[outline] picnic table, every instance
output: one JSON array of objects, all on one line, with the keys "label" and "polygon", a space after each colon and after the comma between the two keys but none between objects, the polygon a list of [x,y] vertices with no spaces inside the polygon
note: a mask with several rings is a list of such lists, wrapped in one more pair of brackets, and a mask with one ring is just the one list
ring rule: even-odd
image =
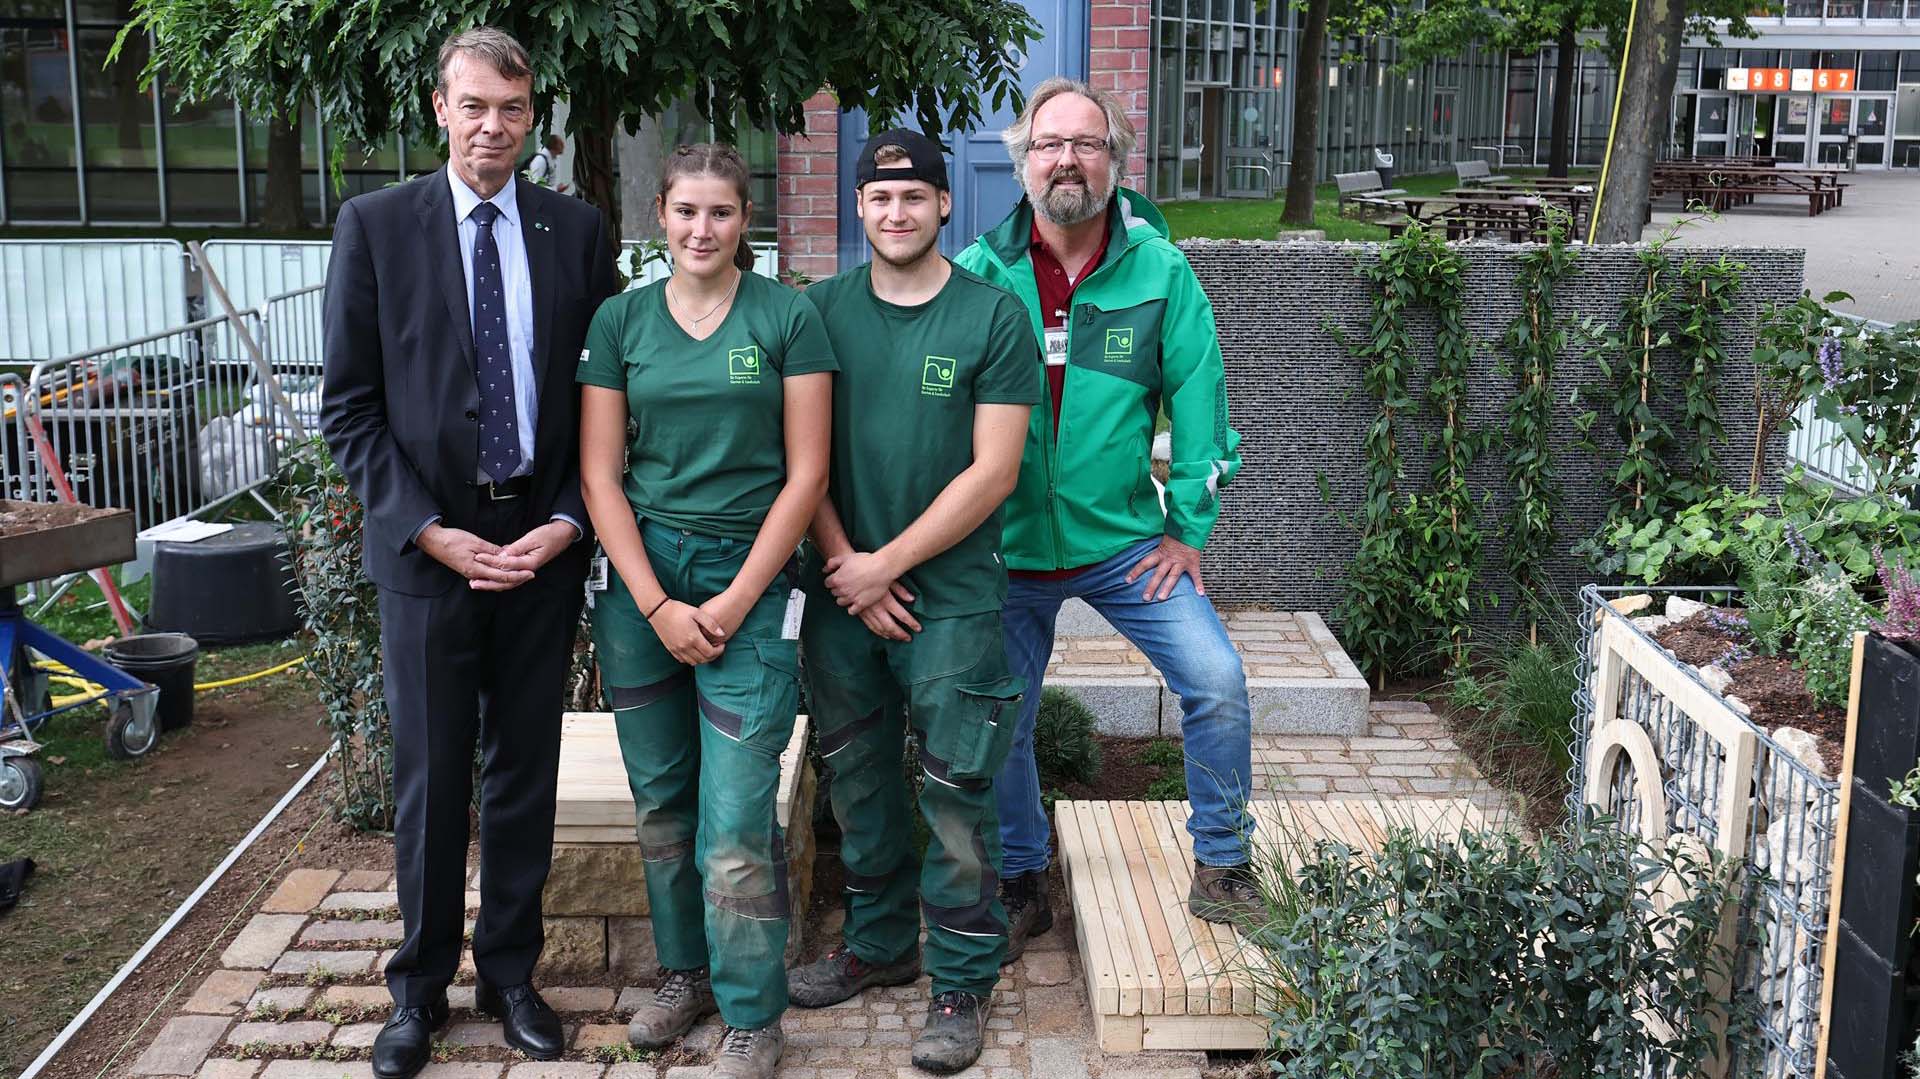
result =
[{"label": "picnic table", "polygon": [[1533,198],[1563,209],[1576,223],[1582,219],[1593,198],[1592,192],[1572,189],[1541,189],[1509,188],[1503,185],[1492,190],[1482,187],[1460,188],[1449,189],[1444,193],[1446,197],[1467,200]]},{"label": "picnic table", "polygon": [[1381,222],[1394,237],[1414,223],[1444,230],[1447,239],[1452,240],[1504,234],[1512,243],[1544,239],[1546,228],[1545,203],[1534,199],[1440,196],[1404,196],[1394,200],[1403,208],[1404,217]]},{"label": "picnic table", "polygon": [[1786,195],[1808,199],[1808,216],[1814,216],[1842,204],[1846,184],[1833,172],[1697,162],[1664,162],[1656,165],[1651,187],[1652,197],[1678,193],[1686,204],[1700,203],[1718,211],[1751,203],[1761,195]]}]

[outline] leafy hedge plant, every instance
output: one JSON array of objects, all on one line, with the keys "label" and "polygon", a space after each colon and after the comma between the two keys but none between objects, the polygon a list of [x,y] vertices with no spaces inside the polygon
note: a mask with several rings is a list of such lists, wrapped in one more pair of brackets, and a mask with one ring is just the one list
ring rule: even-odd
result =
[{"label": "leafy hedge plant", "polygon": [[1704,499],[1637,525],[1624,521],[1598,536],[1596,570],[1642,584],[1722,584],[1735,579],[1738,567],[1730,545],[1739,534],[1783,543],[1789,528],[1818,560],[1837,563],[1857,587],[1869,583],[1875,574],[1874,551],[1920,548],[1920,512],[1901,498],[1886,494],[1849,498],[1796,472],[1775,499],[1723,487]]},{"label": "leafy hedge plant", "polygon": [[[1695,1075],[1718,1048],[1718,1031],[1730,1015],[1722,996],[1733,966],[1725,935],[1738,878],[1728,864],[1678,845],[1659,851],[1601,820],[1532,842],[1512,834],[1466,833],[1458,843],[1431,841],[1397,829],[1377,853],[1322,841],[1286,883],[1279,859],[1263,867],[1279,914],[1253,937],[1267,952],[1262,986],[1272,1007],[1273,1072],[1284,1079],[1446,1077]],[[1673,877],[1689,884],[1670,903],[1653,899],[1651,885]],[[1743,1002],[1730,1018],[1734,1038],[1752,1026]],[[1656,1016],[1673,1034],[1663,1038],[1644,1021]]]},{"label": "leafy hedge plant", "polygon": [[294,450],[280,475],[280,488],[294,509],[287,529],[295,581],[300,591],[308,670],[318,685],[334,753],[334,813],[344,822],[361,830],[386,831],[393,827],[395,806],[392,775],[392,740],[384,689],[377,592],[362,567],[363,509],[321,440],[314,439]]}]

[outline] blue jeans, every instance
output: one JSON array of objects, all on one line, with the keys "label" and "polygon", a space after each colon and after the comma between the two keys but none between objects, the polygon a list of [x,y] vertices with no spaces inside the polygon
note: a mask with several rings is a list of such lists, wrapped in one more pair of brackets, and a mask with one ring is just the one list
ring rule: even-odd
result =
[{"label": "blue jeans", "polygon": [[1253,822],[1245,811],[1251,780],[1249,699],[1242,663],[1210,601],[1197,593],[1190,578],[1184,576],[1166,600],[1144,601],[1145,578],[1128,583],[1125,579],[1132,567],[1158,545],[1149,539],[1073,577],[1053,580],[1012,577],[1003,616],[1011,673],[1027,680],[1028,689],[1009,755],[995,782],[1004,849],[1004,879],[1049,867],[1049,824],[1043,808],[1034,751],[1034,730],[1044,676],[1054,642],[1056,618],[1064,600],[1082,598],[1147,656],[1181,702],[1187,783],[1192,812],[1188,825],[1197,860],[1212,867],[1245,864]]}]

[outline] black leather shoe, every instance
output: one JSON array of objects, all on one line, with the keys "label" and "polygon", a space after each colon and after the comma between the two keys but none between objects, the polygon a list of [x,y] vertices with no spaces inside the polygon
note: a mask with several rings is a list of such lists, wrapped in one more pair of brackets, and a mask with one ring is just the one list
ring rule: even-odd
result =
[{"label": "black leather shoe", "polygon": [[437,1002],[424,1007],[400,1006],[395,1008],[387,1022],[375,1038],[372,1056],[372,1070],[377,1079],[411,1079],[421,1071],[431,1059],[432,1034],[447,1022],[450,1007],[442,996]]},{"label": "black leather shoe", "polygon": [[536,1060],[545,1061],[557,1059],[564,1050],[564,1031],[560,1020],[530,983],[497,988],[482,980],[476,982],[475,1003],[476,1009],[502,1021],[504,1039],[509,1046]]}]

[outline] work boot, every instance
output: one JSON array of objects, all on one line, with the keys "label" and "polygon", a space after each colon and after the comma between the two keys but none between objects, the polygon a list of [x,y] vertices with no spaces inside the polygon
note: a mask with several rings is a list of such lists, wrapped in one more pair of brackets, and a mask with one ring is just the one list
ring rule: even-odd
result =
[{"label": "work boot", "polygon": [[794,1005],[809,1008],[827,1007],[844,1001],[872,986],[898,986],[910,984],[921,975],[921,961],[917,950],[898,962],[886,965],[869,964],[859,958],[843,943],[815,962],[794,968],[788,972],[789,1002]]},{"label": "work boot", "polygon": [[1001,896],[1007,919],[1007,946],[1002,965],[1012,963],[1023,954],[1030,937],[1046,933],[1053,927],[1053,917],[1050,909],[1045,869],[1009,878],[1002,883]]},{"label": "work boot", "polygon": [[913,1045],[911,1059],[915,1066],[926,1071],[942,1075],[958,1072],[972,1065],[982,1052],[990,1008],[988,1000],[963,991],[951,991],[937,995],[931,1002],[927,1023]]},{"label": "work boot", "polygon": [[718,1010],[712,990],[710,968],[704,967],[692,970],[667,970],[652,1000],[637,1010],[628,1024],[628,1042],[638,1048],[648,1049],[663,1047],[684,1035],[700,1019]]},{"label": "work boot", "polygon": [[1266,917],[1266,906],[1248,864],[1229,867],[1210,867],[1195,861],[1194,876],[1189,896],[1189,908],[1192,915],[1210,923],[1258,922]]},{"label": "work boot", "polygon": [[781,1026],[777,1023],[751,1031],[729,1026],[724,1030],[719,1049],[709,1073],[712,1079],[773,1079],[784,1051],[785,1039]]}]

